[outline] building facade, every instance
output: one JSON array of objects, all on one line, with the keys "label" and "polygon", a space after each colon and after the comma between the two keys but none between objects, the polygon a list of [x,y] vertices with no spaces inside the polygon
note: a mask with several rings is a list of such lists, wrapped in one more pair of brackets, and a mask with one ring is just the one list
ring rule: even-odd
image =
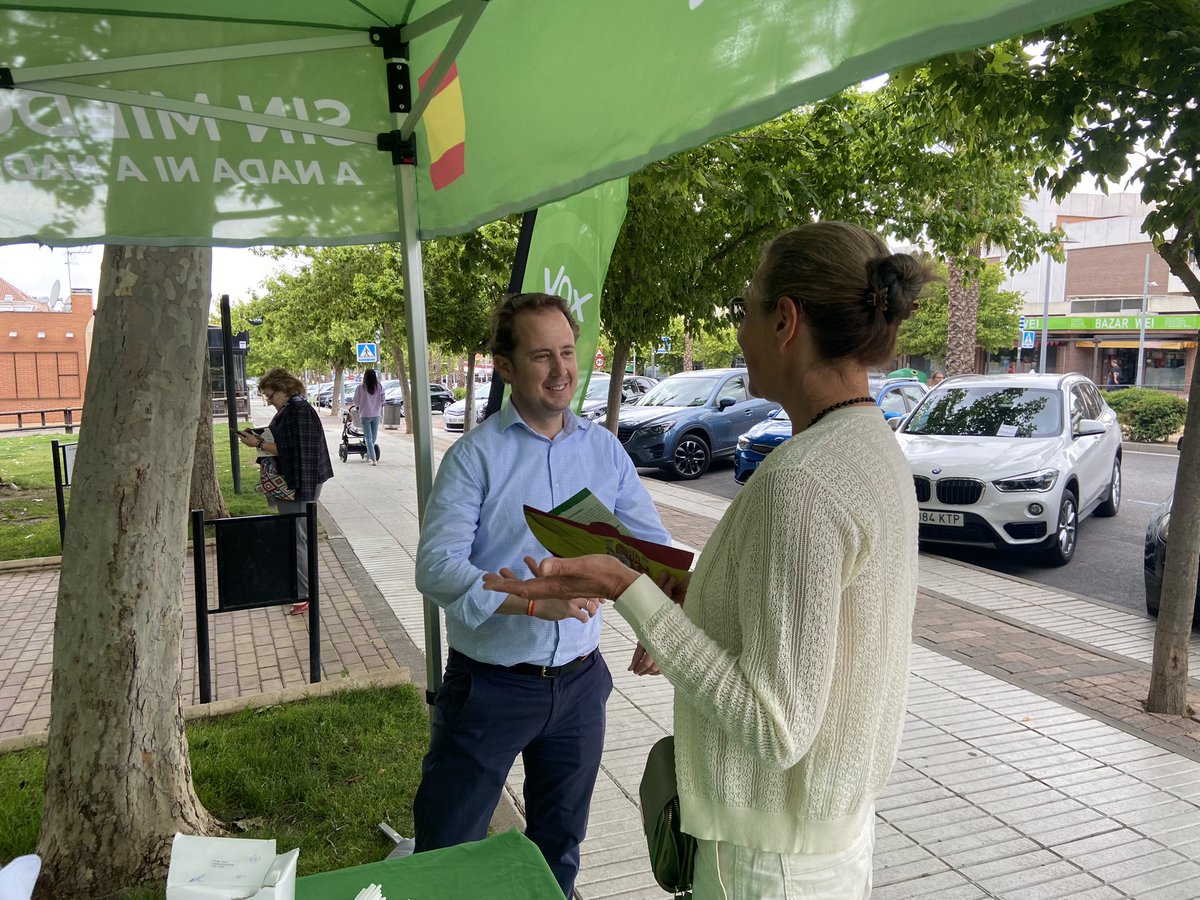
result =
[{"label": "building facade", "polygon": [[[35,299],[0,277],[0,428],[16,427],[18,418],[4,413],[48,411],[47,423],[54,424],[64,422],[64,409],[76,410],[72,417],[78,424],[82,407],[93,323],[93,306],[91,290],[77,290],[64,300]],[[24,423],[27,427],[41,421],[36,417],[26,417]]]},{"label": "building facade", "polygon": [[[1057,202],[1044,192],[1026,205],[1026,213],[1045,229],[1057,225],[1067,234],[1063,246],[1066,261],[1059,263],[1047,256],[1024,272],[1010,273],[1003,287],[1024,294],[1025,332],[1014,336],[1014,349],[987,359],[986,370],[992,372],[1041,370],[1043,318],[1048,312],[1045,349],[1045,372],[1082,372],[1101,385],[1138,383],[1140,356],[1142,385],[1186,394],[1196,357],[1200,312],[1181,280],[1173,276],[1141,228],[1151,208],[1135,193],[1105,194],[1076,192]],[[1143,305],[1146,309],[1144,336],[1142,331]]]}]

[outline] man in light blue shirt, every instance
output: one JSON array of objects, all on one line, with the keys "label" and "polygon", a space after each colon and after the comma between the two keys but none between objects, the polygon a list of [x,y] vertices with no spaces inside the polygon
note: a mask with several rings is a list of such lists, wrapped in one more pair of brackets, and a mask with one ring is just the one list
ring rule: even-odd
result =
[{"label": "man in light blue shirt", "polygon": [[[414,806],[417,852],[484,838],[506,777],[519,753],[525,766],[526,835],[538,845],[568,898],[571,894],[604,739],[604,706],[613,683],[598,648],[602,614],[598,600],[528,600],[483,589],[482,574],[506,568],[524,571],[523,557],[543,558],[547,553],[527,528],[522,511],[524,503],[547,511],[587,487],[638,537],[668,544],[670,539],[626,452],[612,433],[598,424],[578,418],[568,408],[577,385],[575,342],[579,329],[562,298],[546,293],[507,297],[493,314],[493,364],[512,390],[510,403],[458,441],[443,458],[423,522],[417,560],[417,587],[445,611],[450,651],[444,681],[436,697],[430,744]],[[640,673],[655,669],[639,648],[631,667]]]}]

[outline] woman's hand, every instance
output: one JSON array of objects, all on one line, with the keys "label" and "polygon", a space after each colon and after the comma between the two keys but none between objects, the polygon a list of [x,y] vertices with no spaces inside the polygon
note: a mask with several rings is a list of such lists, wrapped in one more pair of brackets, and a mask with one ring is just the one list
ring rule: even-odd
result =
[{"label": "woman's hand", "polygon": [[650,654],[639,641],[636,647],[630,664],[628,670],[639,676],[646,675],[657,675],[661,674],[660,669]]},{"label": "woman's hand", "polygon": [[616,599],[639,575],[614,558],[602,555],[591,555],[572,559],[548,558],[538,562],[528,556],[524,559],[534,577],[526,580],[518,579],[511,570],[504,569],[499,573],[488,573],[483,576],[483,586],[489,590],[506,593],[537,601],[585,598]]},{"label": "woman's hand", "polygon": [[257,448],[259,439],[259,437],[251,432],[245,431],[238,431],[237,435],[239,439],[245,446]]}]

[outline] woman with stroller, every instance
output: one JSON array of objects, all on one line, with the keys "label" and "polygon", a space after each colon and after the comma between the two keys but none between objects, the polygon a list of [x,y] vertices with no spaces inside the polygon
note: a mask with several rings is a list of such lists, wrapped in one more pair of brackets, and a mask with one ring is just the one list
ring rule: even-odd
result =
[{"label": "woman with stroller", "polygon": [[356,388],[353,396],[352,405],[358,408],[364,435],[367,458],[372,466],[377,466],[375,450],[384,397],[384,393],[374,369],[367,369],[362,382]]},{"label": "woman with stroller", "polygon": [[704,548],[689,584],[659,586],[610,556],[528,561],[536,577],[522,582],[511,570],[483,577],[483,587],[535,602],[550,597],[611,599],[674,688],[675,750],[682,830],[697,837],[694,899],[779,897],[866,898],[871,894],[874,804],[895,760],[904,723],[909,641],[917,586],[917,506],[910,468],[869,394],[868,367],[892,357],[899,324],[911,314],[928,272],[908,254],[892,254],[878,236],[852,224],[819,221],[786,232],[766,246],[746,293],[730,302],[754,395],[778,401],[790,415],[794,436],[771,454],[728,509]]},{"label": "woman with stroller", "polygon": [[[269,425],[270,440],[250,432],[239,432],[239,438],[247,446],[255,447],[258,453],[277,457],[277,469],[295,496],[291,501],[268,496],[268,504],[277,507],[279,513],[303,513],[307,502],[318,500],[323,482],[334,476],[321,419],[307,400],[303,383],[285,369],[276,367],[270,370],[258,381],[264,399],[278,411]],[[297,527],[297,567],[299,595],[306,596],[308,592],[307,534],[305,528]],[[291,614],[301,614],[309,608],[306,601],[292,605]]]}]

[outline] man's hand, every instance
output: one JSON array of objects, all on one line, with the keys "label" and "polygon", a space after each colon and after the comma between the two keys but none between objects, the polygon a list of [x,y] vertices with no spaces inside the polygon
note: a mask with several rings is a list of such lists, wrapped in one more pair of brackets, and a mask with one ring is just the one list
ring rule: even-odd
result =
[{"label": "man's hand", "polygon": [[503,569],[498,573],[488,573],[483,576],[483,586],[488,590],[506,593],[541,602],[545,600],[584,598],[616,599],[639,575],[612,557],[601,555],[591,555],[572,559],[548,558],[538,562],[527,556],[525,561],[534,577],[526,580],[518,579],[511,570]]},{"label": "man's hand", "polygon": [[661,673],[657,665],[651,656],[639,642],[636,647],[630,664],[628,670],[639,676],[646,675],[660,675]]}]

